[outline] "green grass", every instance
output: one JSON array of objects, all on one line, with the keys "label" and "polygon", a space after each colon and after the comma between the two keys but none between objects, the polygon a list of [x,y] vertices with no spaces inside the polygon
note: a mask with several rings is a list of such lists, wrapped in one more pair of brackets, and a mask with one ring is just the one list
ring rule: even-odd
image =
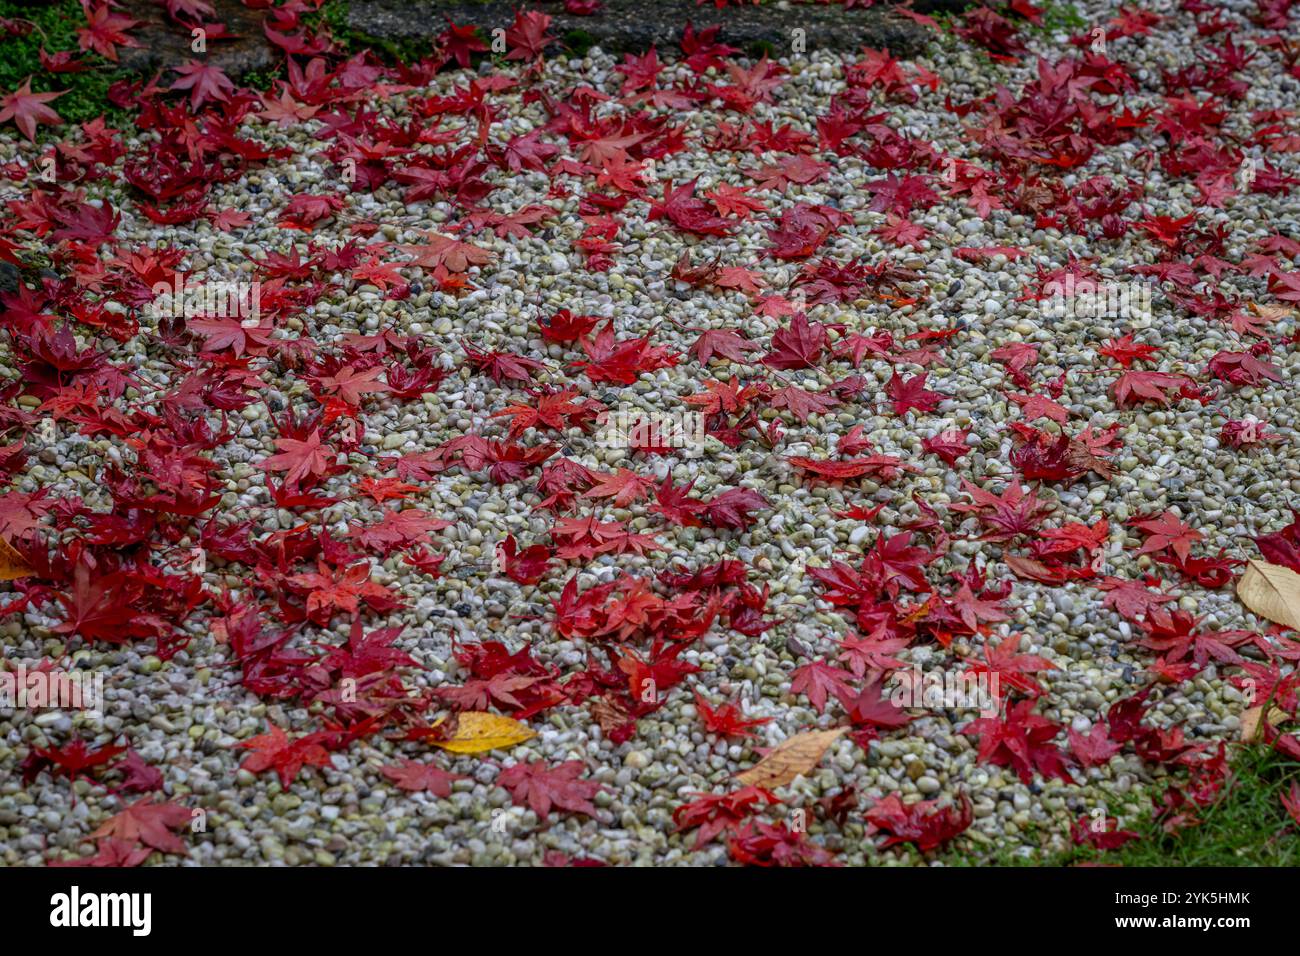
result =
[{"label": "green grass", "polygon": [[1233,761],[1230,782],[1217,803],[1198,811],[1202,823],[1167,834],[1149,817],[1137,822],[1126,821],[1125,826],[1142,837],[1110,852],[1078,846],[1059,854],[1023,856],[1004,850],[983,854],[967,846],[940,856],[942,862],[950,866],[1064,866],[1093,863],[1133,867],[1169,867],[1300,866],[1300,832],[1279,800],[1293,782],[1300,782],[1300,764],[1262,746],[1241,749]]},{"label": "green grass", "polygon": [[49,54],[64,50],[78,51],[76,30],[86,22],[78,0],[51,0],[43,5],[14,3],[10,0],[0,0],[0,18],[15,18],[34,23],[36,28],[24,37],[8,36],[0,41],[0,92],[11,92],[31,76],[31,90],[38,92],[64,90],[68,91],[51,104],[68,123],[80,123],[104,114],[111,126],[130,122],[128,113],[113,106],[106,100],[109,85],[129,75],[113,64],[94,53],[83,55],[94,67],[82,73],[49,74],[39,61],[39,50],[43,44]]},{"label": "green grass", "polygon": [[1042,5],[1044,9],[1043,24],[1042,28],[1037,28],[1049,33],[1064,32],[1077,32],[1087,25],[1087,21],[1080,15],[1077,9],[1071,2],[1054,2],[1050,0]]},{"label": "green grass", "polygon": [[427,37],[400,39],[389,39],[372,36],[350,28],[347,21],[349,5],[346,0],[330,0],[316,12],[304,17],[304,23],[310,26],[322,22],[328,26],[335,41],[351,55],[369,49],[378,58],[390,63],[394,62],[411,63],[431,54],[433,49],[431,39]]}]

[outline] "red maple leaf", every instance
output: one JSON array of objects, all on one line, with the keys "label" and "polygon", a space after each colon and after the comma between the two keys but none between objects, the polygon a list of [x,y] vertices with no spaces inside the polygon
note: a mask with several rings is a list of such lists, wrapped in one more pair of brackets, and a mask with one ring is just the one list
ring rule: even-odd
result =
[{"label": "red maple leaf", "polygon": [[804,313],[795,313],[788,329],[782,329],[773,334],[771,342],[772,350],[761,360],[771,368],[785,370],[807,368],[815,365],[828,343],[828,335],[824,324],[809,321]]},{"label": "red maple leaf", "polygon": [[882,849],[901,843],[912,842],[923,853],[934,849],[949,841],[967,829],[973,820],[973,809],[969,799],[964,793],[958,793],[958,802],[941,807],[938,800],[917,802],[905,806],[899,794],[892,793],[874,804],[865,814],[870,833],[883,832],[889,836],[881,845]]},{"label": "red maple leaf", "polygon": [[464,775],[454,774],[443,770],[432,764],[404,758],[400,765],[388,765],[381,768],[381,773],[401,789],[414,792],[427,792],[437,797],[444,798],[450,796],[452,780],[470,779]]},{"label": "red maple leaf", "polygon": [[895,413],[901,415],[913,408],[923,412],[932,411],[946,396],[941,393],[926,389],[925,385],[928,373],[922,373],[909,379],[903,379],[896,370],[885,388],[886,395],[891,399]]},{"label": "red maple leaf", "polygon": [[603,784],[579,778],[585,767],[580,760],[565,761],[549,769],[542,760],[525,763],[519,763],[501,772],[496,782],[509,791],[514,805],[528,806],[544,821],[553,807],[594,817],[598,812],[590,800],[604,788]]},{"label": "red maple leaf", "polygon": [[295,485],[308,476],[322,476],[329,468],[335,453],[322,443],[320,429],[314,429],[305,440],[286,438],[276,438],[274,443],[281,453],[266,458],[260,466],[264,471],[286,471],[285,483]]},{"label": "red maple leaf", "polygon": [[980,737],[978,756],[980,761],[1011,768],[1024,784],[1030,784],[1035,771],[1043,777],[1056,777],[1067,783],[1073,782],[1067,771],[1073,760],[1051,742],[1062,728],[1045,717],[1032,713],[1034,700],[1024,700],[1010,707],[1004,717],[986,717],[971,721],[962,731],[966,735]]},{"label": "red maple leaf", "polygon": [[1177,596],[1157,591],[1152,591],[1141,581],[1111,577],[1105,577],[1096,587],[1106,592],[1103,601],[1104,606],[1111,608],[1129,621],[1148,614],[1162,604],[1169,603],[1177,600]]},{"label": "red maple leaf", "polygon": [[1068,735],[1071,751],[1083,767],[1101,766],[1122,749],[1121,744],[1110,739],[1106,726],[1100,722],[1094,724],[1086,736],[1070,728]]},{"label": "red maple leaf", "polygon": [[23,772],[24,779],[30,781],[42,768],[56,768],[63,773],[73,782],[88,771],[106,764],[128,748],[121,746],[106,746],[98,748],[89,748],[84,740],[77,738],[62,747],[40,748],[35,746],[24,763]]},{"label": "red maple leaf", "polygon": [[835,697],[848,709],[857,696],[847,682],[853,677],[851,673],[820,659],[793,670],[791,677],[791,692],[804,694],[819,713],[823,713],[829,694]]},{"label": "red maple leaf", "polygon": [[962,483],[966,491],[975,501],[971,504],[956,503],[951,506],[953,511],[974,513],[988,530],[983,536],[984,540],[1007,541],[1021,535],[1032,535],[1036,533],[1042,520],[1055,507],[1049,502],[1040,501],[1032,489],[1026,494],[1018,481],[1011,481],[1000,496],[988,492],[963,479]]},{"label": "red maple leaf", "polygon": [[241,768],[256,774],[273,768],[278,774],[282,788],[286,791],[304,766],[324,767],[329,765],[329,754],[321,742],[326,736],[320,732],[310,733],[291,740],[280,726],[271,723],[269,732],[241,742],[235,746],[254,751],[240,764]]},{"label": "red maple leaf", "polygon": [[1159,515],[1131,521],[1130,525],[1141,531],[1148,536],[1138,553],[1143,554],[1159,553],[1169,547],[1184,563],[1189,559],[1191,545],[1203,539],[1203,534],[1183,522],[1171,511],[1166,511]]},{"label": "red maple leaf", "polygon": [[186,854],[189,849],[172,831],[192,822],[191,810],[170,801],[152,802],[152,797],[143,797],[109,819],[92,833],[92,837],[119,841],[129,846],[143,845],[165,853]]},{"label": "red maple leaf", "polygon": [[506,56],[506,60],[536,60],[541,57],[546,47],[557,38],[546,32],[552,21],[552,17],[538,11],[517,10],[511,26],[506,29],[505,36],[509,49]]},{"label": "red maple leaf", "polygon": [[31,141],[35,142],[35,131],[37,124],[58,125],[63,123],[62,118],[51,107],[44,105],[69,91],[37,93],[30,92],[30,76],[21,87],[0,99],[0,123],[12,119],[20,131]]},{"label": "red maple leaf", "polygon": [[189,90],[191,107],[196,111],[209,101],[228,102],[235,85],[220,68],[203,61],[190,60],[186,64],[171,68],[182,76],[168,88],[175,90]]},{"label": "red maple leaf", "polygon": [[780,803],[776,795],[767,790],[753,785],[725,794],[712,794],[692,793],[697,799],[676,808],[673,812],[673,820],[681,831],[699,827],[692,850],[699,850],[725,831],[734,827],[748,816],[760,810],[762,806]]},{"label": "red maple leaf", "polygon": [[743,488],[734,488],[720,494],[706,504],[703,511],[705,518],[716,527],[727,528],[738,531],[746,531],[753,522],[752,512],[759,509],[768,508],[772,505],[763,495],[751,489]]},{"label": "red maple leaf", "polygon": [[771,718],[746,719],[738,705],[731,702],[725,703],[715,708],[711,707],[697,689],[695,693],[695,702],[696,708],[707,731],[727,737],[755,737],[750,728],[761,726],[771,721]]},{"label": "red maple leaf", "polygon": [[1191,378],[1183,374],[1154,371],[1126,371],[1111,386],[1113,396],[1119,408],[1149,401],[1166,407],[1173,399],[1173,393],[1180,392],[1186,387],[1195,384]]},{"label": "red maple leaf", "polygon": [[79,45],[82,52],[91,50],[114,62],[118,60],[117,45],[136,47],[141,45],[124,33],[139,23],[129,18],[115,15],[110,12],[109,3],[91,9],[86,9],[87,26],[78,30]]},{"label": "red maple leaf", "polygon": [[654,482],[627,469],[619,467],[615,473],[596,473],[596,483],[583,494],[590,498],[612,498],[612,504],[618,508],[624,508],[648,496],[654,487]]}]

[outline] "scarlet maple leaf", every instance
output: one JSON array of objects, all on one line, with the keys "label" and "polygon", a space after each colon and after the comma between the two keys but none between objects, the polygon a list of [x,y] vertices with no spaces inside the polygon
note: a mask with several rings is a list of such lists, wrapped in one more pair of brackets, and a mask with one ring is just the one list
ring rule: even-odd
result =
[{"label": "scarlet maple leaf", "polygon": [[910,639],[906,637],[889,637],[877,634],[864,636],[849,635],[839,643],[843,651],[836,659],[847,663],[854,676],[862,678],[868,670],[880,671],[905,667],[904,662],[891,655],[907,647]]},{"label": "scarlet maple leaf", "polygon": [[332,451],[322,443],[320,429],[314,429],[305,441],[289,438],[279,438],[274,441],[275,446],[281,450],[279,454],[268,457],[259,465],[264,471],[286,471],[285,483],[296,484],[308,475],[319,476],[325,474],[329,467],[333,456]]},{"label": "scarlet maple leaf", "polygon": [[714,356],[719,356],[733,362],[746,362],[744,352],[760,349],[760,345],[750,341],[730,328],[721,330],[708,330],[702,333],[688,351],[703,365],[707,365]]},{"label": "scarlet maple leaf", "polygon": [[221,69],[207,62],[190,60],[186,64],[171,68],[182,76],[168,88],[174,90],[189,90],[191,106],[195,110],[199,110],[208,101],[227,102],[235,86]]},{"label": "scarlet maple leaf", "polygon": [[713,207],[707,202],[694,196],[696,181],[694,180],[674,189],[671,182],[665,183],[663,203],[651,203],[648,219],[652,222],[665,217],[681,231],[699,235],[726,236],[731,233],[731,223],[717,214]]},{"label": "scarlet maple leaf", "polygon": [[383,766],[380,771],[397,786],[401,789],[414,792],[427,792],[437,797],[445,798],[450,796],[452,780],[470,779],[463,775],[449,773],[434,765],[410,759],[403,759],[400,765]]},{"label": "scarlet maple leaf", "polygon": [[953,465],[970,450],[966,442],[971,431],[953,428],[945,430],[932,437],[923,440],[922,445],[925,451],[936,455],[948,465]]},{"label": "scarlet maple leaf", "polygon": [[882,832],[889,835],[881,845],[882,849],[899,843],[912,842],[923,853],[935,849],[966,830],[973,820],[973,808],[968,797],[963,793],[959,793],[957,802],[941,807],[938,801],[921,801],[904,806],[899,794],[892,793],[872,806],[865,814],[870,833]]},{"label": "scarlet maple leaf", "polygon": [[1074,755],[1084,767],[1104,766],[1108,760],[1122,749],[1121,743],[1110,741],[1105,724],[1099,722],[1093,725],[1088,735],[1084,735],[1071,728],[1068,733],[1068,737],[1071,750]]},{"label": "scarlet maple leaf", "polygon": [[26,536],[38,526],[39,519],[54,507],[55,500],[46,500],[49,489],[43,488],[31,493],[9,491],[0,496],[0,537],[7,542],[14,542]]},{"label": "scarlet maple leaf", "polygon": [[0,99],[0,123],[12,119],[20,131],[31,141],[35,142],[35,131],[37,124],[58,125],[63,123],[62,118],[51,108],[45,105],[69,91],[31,93],[29,77],[20,88]]},{"label": "scarlet maple leaf", "polygon": [[1158,591],[1154,592],[1148,589],[1143,582],[1106,576],[1096,587],[1106,592],[1103,602],[1104,606],[1112,608],[1123,617],[1130,620],[1149,613],[1160,605],[1178,600],[1176,596]]},{"label": "scarlet maple leaf", "polygon": [[55,867],[89,867],[122,868],[139,866],[153,854],[153,849],[147,846],[141,847],[124,840],[112,838],[104,838],[99,841],[97,852],[93,855],[71,860],[49,861],[46,866]]},{"label": "scarlet maple leaf", "polygon": [[1108,356],[1118,362],[1123,368],[1128,369],[1134,361],[1146,361],[1154,357],[1159,351],[1156,347],[1135,342],[1132,334],[1125,334],[1119,338],[1108,341],[1105,346],[1098,350],[1100,354]]},{"label": "scarlet maple leaf", "polygon": [[62,747],[41,748],[33,747],[30,755],[24,763],[24,778],[30,780],[44,765],[48,764],[58,768],[73,782],[87,771],[106,764],[128,748],[121,746],[108,746],[90,749],[84,740],[77,738]]},{"label": "scarlet maple leaf", "polygon": [[473,265],[483,265],[491,260],[491,253],[481,247],[436,233],[430,233],[428,243],[421,245],[398,245],[401,251],[409,253],[414,257],[405,265],[416,265],[430,269],[435,269],[440,266],[453,273],[464,273]]},{"label": "scarlet maple leaf", "polygon": [[1019,653],[1020,636],[1013,634],[1004,638],[997,644],[986,642],[984,650],[986,663],[975,662],[967,672],[978,675],[985,673],[998,675],[998,686],[1004,684],[1030,697],[1043,695],[1044,690],[1031,675],[1039,672],[1058,669],[1056,665],[1042,656]]},{"label": "scarlet maple leaf", "polygon": [[730,834],[727,841],[728,852],[732,860],[743,865],[769,867],[838,866],[832,854],[822,847],[807,841],[803,830],[791,829],[786,823],[770,824],[757,820],[750,820]]},{"label": "scarlet maple leaf", "polygon": [[363,562],[341,569],[332,568],[322,560],[318,560],[318,571],[292,575],[286,579],[286,583],[306,594],[308,616],[323,625],[338,611],[356,615],[362,602],[374,608],[401,606],[394,594],[387,588],[369,579],[371,571],[369,563]]},{"label": "scarlet maple leaf", "polygon": [[376,381],[384,371],[382,367],[374,367],[360,371],[351,365],[346,365],[333,373],[319,378],[317,382],[322,393],[336,395],[347,404],[354,407],[358,407],[365,395],[390,391],[388,384]]},{"label": "scarlet maple leaf", "polygon": [[1033,700],[1024,700],[1010,707],[1005,718],[987,717],[971,721],[962,731],[966,735],[980,737],[978,756],[980,761],[1011,768],[1025,785],[1031,782],[1035,771],[1044,777],[1056,777],[1067,783],[1073,782],[1067,770],[1073,761],[1069,754],[1063,752],[1050,742],[1062,728],[1045,717],[1032,713]]},{"label": "scarlet maple leaf", "polygon": [[154,802],[147,795],[113,816],[92,833],[92,837],[104,837],[122,842],[130,846],[143,845],[165,853],[186,854],[189,849],[172,831],[192,822],[191,810],[170,801]]},{"label": "scarlet maple leaf", "polygon": [[1010,482],[1000,497],[969,483],[963,477],[962,482],[966,491],[974,500],[973,504],[955,504],[951,506],[954,511],[975,513],[981,522],[989,529],[983,536],[984,540],[1007,541],[1019,536],[1035,534],[1042,519],[1055,508],[1050,502],[1041,502],[1031,488],[1027,496],[1018,481]]},{"label": "scarlet maple leaf", "polygon": [[506,60],[536,60],[541,57],[546,47],[557,38],[546,32],[553,18],[539,11],[517,10],[512,25],[505,30],[505,37],[510,48],[506,56]]},{"label": "scarlet maple leaf", "polygon": [[387,553],[410,545],[431,532],[450,527],[452,522],[436,518],[417,508],[398,511],[386,511],[382,520],[375,525],[352,525],[350,534],[362,547]]},{"label": "scarlet maple leaf", "polygon": [[1170,547],[1184,563],[1189,559],[1191,545],[1204,538],[1203,534],[1184,523],[1171,511],[1166,511],[1159,515],[1129,522],[1148,536],[1138,553],[1143,554],[1157,553]]},{"label": "scarlet maple leaf", "polygon": [[820,659],[793,670],[791,677],[791,692],[804,694],[819,713],[823,713],[829,693],[834,696],[848,709],[852,704],[856,695],[847,682],[853,675]]},{"label": "scarlet maple leaf", "polygon": [[1207,365],[1207,371],[1216,378],[1236,386],[1258,386],[1267,381],[1282,381],[1279,367],[1263,361],[1250,352],[1234,352],[1224,350],[1214,355]]},{"label": "scarlet maple leaf", "polygon": [[626,468],[620,468],[614,473],[597,473],[597,483],[585,493],[588,497],[597,498],[609,497],[613,499],[612,503],[615,507],[624,508],[635,502],[647,497],[654,485],[652,480],[638,475]]},{"label": "scarlet maple leaf", "polygon": [[280,726],[271,723],[269,732],[241,742],[235,746],[254,751],[241,763],[241,768],[255,774],[270,769],[276,769],[283,790],[287,790],[304,766],[324,767],[329,765],[329,754],[321,743],[324,735],[319,732],[307,734],[291,740]]},{"label": "scarlet maple leaf", "polygon": [[896,414],[902,415],[913,408],[923,412],[932,411],[946,396],[941,393],[926,389],[925,385],[928,373],[922,373],[909,379],[904,379],[895,371],[886,386],[886,394],[891,400]]},{"label": "scarlet maple leaf", "polygon": [[695,705],[707,732],[720,734],[725,737],[755,737],[750,729],[770,722],[772,718],[746,719],[737,704],[729,702],[715,708],[711,707],[697,689],[695,693]]},{"label": "scarlet maple leaf", "polygon": [[128,749],[125,756],[113,769],[123,772],[124,778],[119,788],[120,791],[146,793],[163,789],[165,780],[162,773],[155,767],[145,762],[138,752],[132,749]]},{"label": "scarlet maple leaf", "polygon": [[804,313],[796,313],[789,328],[777,331],[772,337],[772,351],[761,360],[770,367],[783,370],[808,368],[816,364],[828,341],[828,336],[825,326],[817,322],[810,323]]},{"label": "scarlet maple leaf", "polygon": [[1121,407],[1138,404],[1145,401],[1152,401],[1164,407],[1172,401],[1172,393],[1194,384],[1192,378],[1179,373],[1168,373],[1156,371],[1126,371],[1110,386],[1117,405]]},{"label": "scarlet maple leaf", "polygon": [[452,59],[463,69],[471,67],[471,54],[487,52],[490,48],[477,36],[478,27],[471,24],[461,26],[449,21],[449,28],[437,36],[437,42],[445,54]]},{"label": "scarlet maple leaf", "polygon": [[699,827],[692,850],[698,850],[710,842],[720,834],[767,805],[779,803],[779,799],[768,790],[753,785],[725,794],[691,793],[696,799],[673,810],[673,821],[681,831]]},{"label": "scarlet maple leaf", "polygon": [[698,519],[705,507],[705,503],[699,499],[689,496],[695,480],[680,488],[673,485],[671,478],[665,478],[664,482],[656,489],[656,503],[650,506],[650,510],[665,517],[672,523],[681,527],[700,527],[703,523]]},{"label": "scarlet maple leaf", "polygon": [[[885,692],[883,677],[878,677],[865,685],[857,696],[846,703],[846,708],[850,719],[855,725],[869,728],[868,732],[873,738],[877,729],[893,730],[903,727],[914,718],[910,715],[906,714],[900,706],[893,702],[891,694]],[[862,736],[858,735],[857,740],[862,741]]]},{"label": "scarlet maple leaf", "polygon": [[107,3],[92,10],[86,9],[88,26],[77,31],[80,49],[84,51],[92,50],[113,62],[118,62],[117,45],[139,47],[139,43],[125,35],[125,31],[137,26],[138,22],[129,18],[112,14]]},{"label": "scarlet maple leaf", "polygon": [[526,763],[518,763],[502,772],[497,779],[497,783],[508,790],[515,805],[527,805],[544,821],[553,807],[594,817],[598,812],[590,800],[605,787],[594,781],[579,779],[585,765],[579,760],[567,761],[549,769],[543,760]]},{"label": "scarlet maple leaf", "polygon": [[720,494],[705,505],[703,513],[708,521],[715,526],[740,531],[746,530],[753,522],[750,512],[763,508],[767,508],[772,505],[763,495],[751,489],[743,488],[734,488]]},{"label": "scarlet maple leaf", "polygon": [[123,574],[97,575],[92,583],[90,566],[83,557],[74,570],[72,591],[67,594],[58,591],[55,596],[64,607],[68,619],[53,629],[58,634],[77,634],[89,640],[102,640],[121,644],[133,636],[152,633],[162,624],[156,617],[137,612],[131,604],[141,596],[139,587],[126,579]]}]

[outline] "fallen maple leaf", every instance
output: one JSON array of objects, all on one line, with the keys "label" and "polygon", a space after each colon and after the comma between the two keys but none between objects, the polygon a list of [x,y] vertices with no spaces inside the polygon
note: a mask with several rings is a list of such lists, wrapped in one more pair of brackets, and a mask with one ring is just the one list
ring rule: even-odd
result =
[{"label": "fallen maple leaf", "polygon": [[549,769],[543,760],[517,764],[503,771],[497,779],[497,783],[509,791],[513,802],[518,806],[527,805],[544,821],[553,807],[594,817],[598,812],[590,800],[605,787],[598,782],[580,779],[584,766],[581,760],[566,761]]},{"label": "fallen maple leaf", "polygon": [[206,62],[191,60],[187,63],[171,68],[182,76],[168,88],[175,90],[189,90],[191,107],[197,111],[208,101],[227,102],[235,86],[220,68]]},{"label": "fallen maple leaf", "polygon": [[45,105],[69,91],[31,93],[29,77],[20,88],[0,99],[0,123],[12,119],[20,131],[31,141],[35,142],[35,131],[37,124],[58,125],[63,123],[62,118],[50,107]]},{"label": "fallen maple leaf", "polygon": [[185,844],[170,831],[190,823],[192,815],[190,810],[169,801],[154,803],[151,797],[144,797],[106,821],[91,836],[96,838],[105,837],[121,841],[132,846],[142,844],[165,853],[186,854],[188,850]]},{"label": "fallen maple leaf", "polygon": [[403,759],[402,764],[381,767],[381,772],[401,789],[414,792],[424,791],[442,798],[448,797],[451,792],[451,782],[455,780],[470,779],[465,776],[448,772],[432,764],[423,763],[417,760]]}]

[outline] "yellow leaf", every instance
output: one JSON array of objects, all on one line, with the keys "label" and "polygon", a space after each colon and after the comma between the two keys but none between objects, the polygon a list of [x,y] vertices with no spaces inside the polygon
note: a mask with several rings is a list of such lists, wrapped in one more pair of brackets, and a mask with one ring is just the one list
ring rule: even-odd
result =
[{"label": "yellow leaf", "polygon": [[1246,571],[1238,582],[1236,590],[1239,598],[1251,611],[1270,620],[1296,630],[1300,630],[1300,575],[1286,567],[1256,560],[1248,560]]},{"label": "yellow leaf", "polygon": [[770,789],[783,786],[816,767],[828,747],[844,732],[845,727],[833,730],[804,732],[788,738],[752,767],[735,776],[740,783]]},{"label": "yellow leaf", "polygon": [[[440,739],[429,739],[434,745],[454,753],[468,754],[484,752],[496,749],[506,749],[536,736],[536,732],[520,722],[507,717],[484,712],[468,712],[459,714],[455,730],[450,736]],[[443,722],[439,720],[433,727]]]},{"label": "yellow leaf", "polygon": [[34,573],[32,568],[22,556],[4,539],[0,537],[0,581],[9,581],[29,576]]}]

